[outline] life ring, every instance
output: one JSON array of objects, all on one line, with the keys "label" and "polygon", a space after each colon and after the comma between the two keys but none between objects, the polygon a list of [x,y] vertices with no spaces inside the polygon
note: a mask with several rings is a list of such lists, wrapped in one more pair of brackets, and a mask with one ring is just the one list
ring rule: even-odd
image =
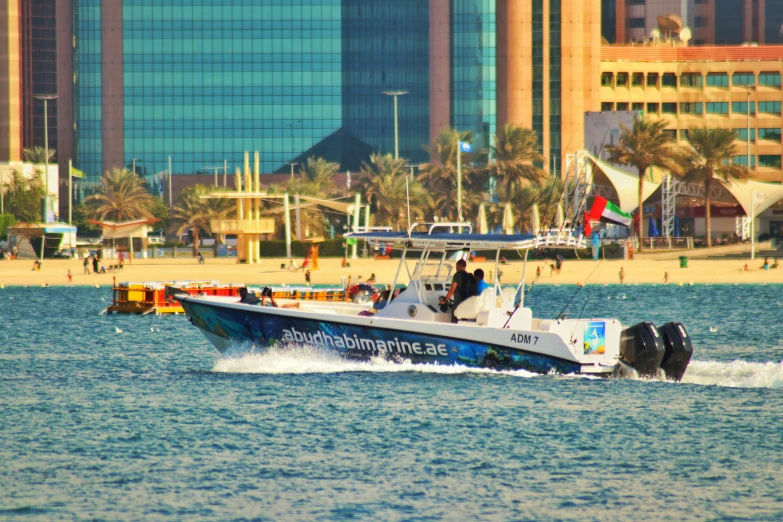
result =
[{"label": "life ring", "polygon": [[377,289],[372,285],[365,283],[360,283],[350,287],[347,293],[349,300],[352,302],[360,304],[364,304],[372,302],[376,299]]}]

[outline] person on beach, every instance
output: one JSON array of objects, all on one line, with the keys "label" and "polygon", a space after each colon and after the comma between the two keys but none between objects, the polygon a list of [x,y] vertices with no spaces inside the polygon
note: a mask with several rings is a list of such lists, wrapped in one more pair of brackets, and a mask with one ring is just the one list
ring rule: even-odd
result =
[{"label": "person on beach", "polygon": [[743,270],[744,271],[749,271],[749,269],[748,264],[745,264]]},{"label": "person on beach", "polygon": [[201,252],[199,252],[197,257],[198,259],[198,264],[204,264],[205,262],[204,258]]},{"label": "person on beach", "polygon": [[305,281],[307,286],[310,286],[311,282],[311,274],[310,270],[306,270],[305,275]]},{"label": "person on beach", "polygon": [[84,262],[83,260],[84,274],[86,275],[90,275],[89,261],[89,257],[85,257]]},{"label": "person on beach", "polygon": [[96,275],[100,274],[99,273],[99,259],[97,254],[93,256],[92,264],[93,266],[93,273]]},{"label": "person on beach", "polygon": [[669,280],[669,276],[668,271],[665,271],[664,276],[664,284],[668,284]]},{"label": "person on beach", "polygon": [[560,254],[556,256],[555,268],[557,275],[560,275],[563,262],[563,258]]},{"label": "person on beach", "polygon": [[550,278],[554,276],[553,275],[555,270],[555,265],[552,263],[549,264],[550,270]]},{"label": "person on beach", "polygon": [[41,263],[39,260],[35,260],[33,266],[32,271],[40,271],[41,269]]},{"label": "person on beach", "polygon": [[765,257],[764,263],[763,264],[761,268],[762,268],[765,270],[769,270],[770,265],[769,262],[768,257]]},{"label": "person on beach", "polygon": [[624,284],[625,274],[624,267],[621,267],[619,274],[620,283],[623,284]]},{"label": "person on beach", "polygon": [[73,278],[70,268],[67,272],[67,281],[69,285],[73,283]]},{"label": "person on beach", "polygon": [[539,266],[540,267],[536,267],[536,280],[538,280],[540,278],[541,274],[541,267]]},{"label": "person on beach", "polygon": [[774,258],[774,261],[772,265],[771,266],[772,269],[777,269],[779,266],[778,259],[776,258]]},{"label": "person on beach", "polygon": [[122,252],[120,252],[118,256],[119,266],[121,268],[123,268],[124,264],[124,253]]}]

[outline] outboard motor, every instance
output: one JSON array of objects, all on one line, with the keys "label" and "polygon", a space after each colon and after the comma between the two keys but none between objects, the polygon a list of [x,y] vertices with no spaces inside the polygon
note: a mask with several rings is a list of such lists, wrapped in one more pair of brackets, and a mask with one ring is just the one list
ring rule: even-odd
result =
[{"label": "outboard motor", "polygon": [[663,340],[665,349],[665,353],[661,363],[661,367],[664,371],[667,378],[676,381],[680,381],[688,365],[693,353],[693,347],[689,336],[683,324],[678,322],[670,322],[660,327],[659,331]]},{"label": "outboard motor", "polygon": [[665,352],[663,342],[658,330],[652,322],[646,321],[623,330],[620,341],[620,355],[623,362],[635,369],[640,376],[649,377],[656,376]]}]

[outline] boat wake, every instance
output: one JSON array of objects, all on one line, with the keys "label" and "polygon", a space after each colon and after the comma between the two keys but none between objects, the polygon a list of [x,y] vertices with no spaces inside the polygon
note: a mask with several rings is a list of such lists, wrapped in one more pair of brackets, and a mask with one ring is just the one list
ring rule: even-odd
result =
[{"label": "boat wake", "polygon": [[260,352],[241,353],[236,355],[226,355],[216,360],[212,371],[221,373],[266,374],[274,375],[281,374],[319,374],[361,372],[390,373],[409,372],[443,374],[469,374],[508,375],[520,377],[533,377],[539,375],[524,370],[508,371],[498,371],[481,368],[472,368],[456,365],[414,364],[409,361],[395,362],[378,357],[368,361],[355,361],[347,360],[332,352],[301,346],[292,346],[284,348],[274,348]]},{"label": "boat wake", "polygon": [[762,363],[737,360],[730,362],[706,361],[692,360],[682,380],[682,383],[742,388],[783,388],[783,362],[768,362]]},{"label": "boat wake", "polygon": [[[291,346],[260,351],[238,352],[218,358],[211,371],[219,373],[281,375],[290,374],[324,374],[357,372],[390,373],[408,372],[451,375],[475,374],[512,376],[525,378],[536,377],[541,375],[522,370],[506,371],[450,365],[414,364],[408,361],[396,362],[386,360],[380,357],[367,361],[355,361],[347,360],[332,352],[304,346]],[[736,360],[731,362],[705,361],[693,360],[690,364],[682,380],[684,384],[706,385],[742,388],[783,388],[783,363],[759,363]],[[592,376],[573,375],[565,377],[584,379],[600,379]],[[655,379],[637,378],[641,381],[658,381]]]}]

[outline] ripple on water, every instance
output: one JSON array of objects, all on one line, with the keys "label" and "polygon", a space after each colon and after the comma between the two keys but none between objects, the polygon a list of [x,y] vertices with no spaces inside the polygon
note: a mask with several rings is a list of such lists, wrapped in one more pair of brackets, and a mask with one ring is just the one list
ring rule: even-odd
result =
[{"label": "ripple on water", "polygon": [[[697,353],[682,383],[543,375],[441,366],[418,366],[375,360],[361,364],[304,348],[221,357],[183,317],[100,317],[109,289],[9,288],[0,300],[0,400],[3,426],[0,437],[0,518],[67,519],[183,518],[313,520],[377,519],[382,520],[494,519],[573,520],[717,519],[783,520],[783,494],[778,482],[783,464],[783,431],[779,427],[783,323],[778,319],[780,286],[625,286],[590,287],[566,314],[619,317],[623,322],[682,320],[689,328]],[[539,316],[553,317],[574,294],[576,287],[535,287],[527,297]]]}]

